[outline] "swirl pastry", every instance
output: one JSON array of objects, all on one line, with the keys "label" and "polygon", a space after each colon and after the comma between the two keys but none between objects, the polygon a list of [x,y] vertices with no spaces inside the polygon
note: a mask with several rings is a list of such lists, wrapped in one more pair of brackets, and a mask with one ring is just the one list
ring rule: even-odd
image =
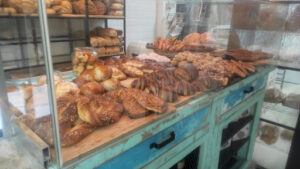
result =
[{"label": "swirl pastry", "polygon": [[152,113],[148,110],[144,108],[138,103],[134,97],[128,96],[130,97],[126,97],[123,101],[123,106],[126,111],[127,112],[129,117],[134,119],[137,118],[144,117]]},{"label": "swirl pastry", "polygon": [[167,110],[167,106],[165,101],[154,95],[146,93],[147,92],[141,92],[135,97],[138,103],[145,108],[152,111],[159,113],[163,113]]}]

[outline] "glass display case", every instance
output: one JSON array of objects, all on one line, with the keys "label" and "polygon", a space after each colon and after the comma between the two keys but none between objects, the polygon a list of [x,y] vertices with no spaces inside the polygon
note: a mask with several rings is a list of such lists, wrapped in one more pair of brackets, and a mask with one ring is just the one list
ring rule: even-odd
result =
[{"label": "glass display case", "polygon": [[[284,58],[291,56],[292,60],[300,53],[296,46],[300,26],[297,21],[300,16],[297,1],[277,1],[257,0],[253,1],[217,0],[195,0],[191,1],[175,0],[139,1],[108,0],[0,0],[0,76],[1,113],[4,138],[16,146],[23,156],[31,157],[39,168],[68,168],[73,167],[94,168],[83,162],[97,156],[99,164],[103,164],[118,154],[127,153],[130,148],[155,135],[153,131],[161,132],[165,124],[173,125],[181,131],[178,136],[168,130],[169,139],[151,144],[140,158],[144,157],[148,150],[159,149],[185,133],[192,135],[194,128],[184,128],[185,124],[194,122],[188,116],[182,115],[183,122],[176,121],[176,113],[192,105],[195,100],[201,100],[207,104],[213,101],[215,96],[222,95],[228,87],[253,77],[252,87],[241,83],[242,92],[239,96],[240,100],[250,97],[252,93],[263,90],[266,79],[254,76],[261,74]],[[240,102],[226,96],[219,115],[225,117],[227,112]],[[187,114],[195,111],[198,119],[210,117],[210,106],[187,110]],[[137,161],[129,158],[128,165]],[[210,128],[203,133],[212,132]],[[163,122],[167,118],[171,119],[167,122]],[[202,146],[198,151],[203,152]],[[134,135],[139,131],[141,135]]]}]

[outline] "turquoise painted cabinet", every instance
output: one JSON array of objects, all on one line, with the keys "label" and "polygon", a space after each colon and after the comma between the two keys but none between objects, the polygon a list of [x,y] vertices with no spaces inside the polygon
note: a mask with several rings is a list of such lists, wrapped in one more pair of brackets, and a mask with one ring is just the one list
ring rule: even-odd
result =
[{"label": "turquoise painted cabinet", "polygon": [[[237,162],[229,168],[247,168],[251,161],[258,123],[264,95],[268,74],[274,68],[269,66],[261,70],[260,72],[227,87],[219,91],[206,94],[192,100],[178,108],[175,112],[161,118],[156,121],[128,134],[98,150],[80,161],[78,161],[68,167],[81,169],[88,168],[105,169],[118,168],[126,169],[147,168],[151,169],[156,168],[169,168],[180,161],[191,152],[198,148],[196,168],[205,169],[216,169],[221,168],[224,152],[226,152],[222,146],[222,140],[224,129],[232,122],[242,115],[246,110],[252,118],[249,124],[249,135],[233,156]],[[235,141],[232,145],[236,145]]]}]

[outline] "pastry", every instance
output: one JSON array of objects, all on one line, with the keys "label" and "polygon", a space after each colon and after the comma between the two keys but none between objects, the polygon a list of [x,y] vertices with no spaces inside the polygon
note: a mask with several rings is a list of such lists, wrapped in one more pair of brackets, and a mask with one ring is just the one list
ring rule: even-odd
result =
[{"label": "pastry", "polygon": [[132,83],[139,78],[129,78],[125,80],[122,80],[120,83],[122,87],[128,88],[132,88]]},{"label": "pastry", "polygon": [[198,72],[196,67],[191,64],[186,64],[184,65],[183,65],[178,68],[174,71],[175,77],[181,80],[185,80],[190,82],[194,80],[198,75]]},{"label": "pastry", "polygon": [[94,79],[97,81],[103,81],[108,79],[111,78],[112,74],[112,70],[107,66],[97,66],[93,71],[94,75]]},{"label": "pastry", "polygon": [[113,66],[111,66],[112,72],[112,78],[119,80],[125,80],[127,77],[122,71],[117,68]]},{"label": "pastry", "polygon": [[124,64],[124,63],[120,65],[121,70],[126,74],[129,76],[134,77],[140,77],[144,75],[143,71],[136,67],[128,65],[129,64]]},{"label": "pastry", "polygon": [[127,97],[127,98],[123,100],[123,106],[125,110],[128,114],[129,117],[133,119],[138,118],[144,117],[151,114],[151,111],[148,110],[144,108],[138,103],[134,97],[130,97],[131,96]]},{"label": "pastry", "polygon": [[175,87],[174,87],[176,91],[179,95],[188,96],[193,94],[197,91],[196,90],[194,87],[193,88],[191,84],[183,80],[181,81],[176,82]]},{"label": "pastry", "polygon": [[79,77],[73,80],[72,82],[76,84],[78,87],[79,88],[84,84],[90,82],[90,81],[83,77],[80,77],[79,75]]},{"label": "pastry", "polygon": [[90,96],[97,95],[105,93],[105,88],[100,84],[94,81],[93,82],[89,82],[84,84],[80,87],[80,93],[86,96]]},{"label": "pastry", "polygon": [[167,110],[167,106],[165,102],[166,101],[164,101],[158,97],[154,95],[146,93],[147,92],[139,92],[135,98],[140,105],[149,110],[159,113],[163,113]]},{"label": "pastry", "polygon": [[108,36],[113,38],[117,38],[118,35],[116,30],[111,28],[103,28],[99,29],[98,35],[102,37]]},{"label": "pastry", "polygon": [[78,76],[82,75],[81,74],[85,69],[85,64],[80,64],[78,65],[74,65],[73,67],[73,71],[74,75]]},{"label": "pastry", "polygon": [[105,126],[116,122],[119,121],[123,113],[123,106],[115,101],[110,99],[107,97],[103,97],[99,96],[95,97],[89,97],[84,96],[80,97],[77,104],[79,117],[84,121],[94,126]]},{"label": "pastry", "polygon": [[79,78],[80,77],[83,78],[87,81],[91,81],[95,80],[94,77],[94,70],[89,69],[84,71],[80,74]]},{"label": "pastry", "polygon": [[146,86],[146,80],[143,78],[137,78],[139,79],[135,79],[131,84],[131,88],[136,88],[137,89],[144,90],[144,89]]},{"label": "pastry", "polygon": [[105,89],[107,91],[114,90],[120,87],[121,86],[120,83],[117,79],[112,78],[107,80],[106,80],[101,83]]},{"label": "pastry", "polygon": [[70,95],[74,97],[77,97],[80,91],[76,84],[71,82],[58,82],[55,86],[55,92],[56,98],[59,98],[66,95]]}]

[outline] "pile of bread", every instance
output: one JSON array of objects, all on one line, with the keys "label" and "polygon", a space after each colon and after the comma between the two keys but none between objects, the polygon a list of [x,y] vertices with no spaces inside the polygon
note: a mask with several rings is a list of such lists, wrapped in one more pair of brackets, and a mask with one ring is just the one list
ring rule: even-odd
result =
[{"label": "pile of bread", "polygon": [[[86,0],[46,0],[46,10],[47,14],[86,14]],[[87,0],[88,8],[88,13],[91,15],[104,15],[106,14],[116,16],[124,16],[124,11],[123,0]],[[0,0],[0,14],[5,15],[20,13],[28,14],[37,13],[37,0]]]},{"label": "pile of bread", "polygon": [[[112,78],[112,70],[103,65],[95,68],[94,72],[88,76],[87,73],[80,76],[72,82],[67,82],[55,75],[55,92],[61,142],[63,147],[72,145],[78,142],[91,133],[99,127],[106,126],[118,122],[125,112],[131,118],[139,118],[144,117],[154,112],[163,113],[167,111],[168,106],[163,100],[151,94],[135,89],[120,88],[118,83],[114,83],[118,80]],[[39,79],[37,84],[24,85],[19,89],[23,91],[26,104],[26,115],[19,116],[19,119],[23,122],[52,147],[53,141],[51,126],[51,117],[49,111],[49,106],[47,91],[46,77],[43,76]],[[46,114],[40,115],[42,110],[48,110]]]},{"label": "pile of bread", "polygon": [[109,55],[120,54],[123,50],[121,46],[122,46],[121,37],[122,39],[121,35],[119,36],[117,30],[110,28],[95,27],[90,33],[90,42],[91,46],[95,48],[98,53],[98,55]]},{"label": "pile of bread", "polygon": [[215,42],[211,33],[206,32],[206,33],[199,34],[201,33],[192,33],[186,36],[182,41],[177,39],[177,37],[170,38],[165,40],[164,38],[160,37],[156,38],[154,42],[153,47],[155,50],[159,50],[168,52],[172,52],[191,51],[202,51],[200,52],[207,51],[211,51],[215,49],[211,46],[214,46]]}]

